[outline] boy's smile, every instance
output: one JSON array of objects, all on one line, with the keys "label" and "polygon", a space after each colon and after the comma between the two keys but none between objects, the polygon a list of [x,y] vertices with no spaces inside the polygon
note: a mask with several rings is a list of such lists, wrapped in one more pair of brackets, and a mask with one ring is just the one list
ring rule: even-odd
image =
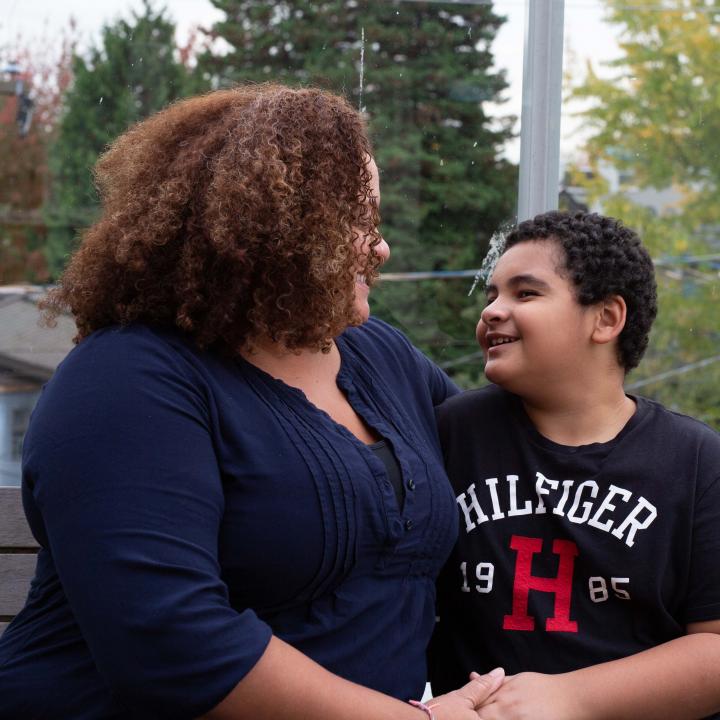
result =
[{"label": "boy's smile", "polygon": [[560,246],[553,240],[524,241],[510,248],[500,257],[487,288],[488,303],[477,326],[477,337],[485,356],[485,373],[488,379],[522,396],[524,388],[531,389],[533,394],[582,375],[582,371],[590,357],[591,339],[595,321],[594,306],[582,306],[577,299],[575,289],[569,280],[561,274],[564,260]]},{"label": "boy's smile", "polygon": [[500,345],[509,343],[516,342],[519,338],[507,336],[489,331],[488,331],[486,335],[486,341],[488,345],[488,351]]}]

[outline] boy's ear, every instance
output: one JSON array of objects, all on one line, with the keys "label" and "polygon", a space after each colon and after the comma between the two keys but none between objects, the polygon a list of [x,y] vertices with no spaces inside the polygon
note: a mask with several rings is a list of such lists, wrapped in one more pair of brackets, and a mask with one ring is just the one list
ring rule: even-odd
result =
[{"label": "boy's ear", "polygon": [[627,313],[627,307],[624,298],[618,295],[613,295],[597,304],[597,312],[595,318],[595,325],[592,336],[592,340],[599,344],[604,344],[612,341],[617,338],[622,331],[625,325]]}]

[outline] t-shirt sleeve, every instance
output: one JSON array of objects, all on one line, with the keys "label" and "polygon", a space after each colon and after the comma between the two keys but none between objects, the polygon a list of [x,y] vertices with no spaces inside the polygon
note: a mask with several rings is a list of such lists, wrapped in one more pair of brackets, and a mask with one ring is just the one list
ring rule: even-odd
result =
[{"label": "t-shirt sleeve", "polygon": [[224,509],[222,480],[212,441],[212,410],[200,381],[186,361],[162,340],[123,333],[96,342],[91,339],[64,363],[39,402],[26,455],[26,474],[48,547],[67,599],[96,665],[117,700],[143,717],[182,719],[198,717],[218,704],[256,663],[270,640],[271,630],[249,609],[238,611],[230,607],[218,560],[218,532]]},{"label": "t-shirt sleeve", "polygon": [[692,545],[692,555],[685,623],[709,621],[720,619],[720,540],[720,476],[718,476],[699,497],[696,503]]}]

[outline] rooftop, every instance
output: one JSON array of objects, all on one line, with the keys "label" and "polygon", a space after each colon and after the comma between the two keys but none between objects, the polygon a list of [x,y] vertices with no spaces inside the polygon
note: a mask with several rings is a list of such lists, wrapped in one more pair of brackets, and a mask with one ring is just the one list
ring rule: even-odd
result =
[{"label": "rooftop", "polygon": [[50,328],[41,325],[37,302],[48,289],[40,286],[0,286],[0,372],[7,383],[10,373],[31,380],[43,382],[50,378],[57,366],[73,346],[72,339],[76,332],[75,324],[70,316],[63,315],[58,317],[56,327]]}]

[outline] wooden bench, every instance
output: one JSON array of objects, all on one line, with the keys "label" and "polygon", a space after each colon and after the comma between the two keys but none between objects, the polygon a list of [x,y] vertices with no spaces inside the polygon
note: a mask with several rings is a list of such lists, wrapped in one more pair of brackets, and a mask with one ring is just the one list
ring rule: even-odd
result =
[{"label": "wooden bench", "polygon": [[29,529],[23,512],[20,487],[0,487],[0,635],[9,622],[24,605],[31,580],[34,574],[38,546]]}]

